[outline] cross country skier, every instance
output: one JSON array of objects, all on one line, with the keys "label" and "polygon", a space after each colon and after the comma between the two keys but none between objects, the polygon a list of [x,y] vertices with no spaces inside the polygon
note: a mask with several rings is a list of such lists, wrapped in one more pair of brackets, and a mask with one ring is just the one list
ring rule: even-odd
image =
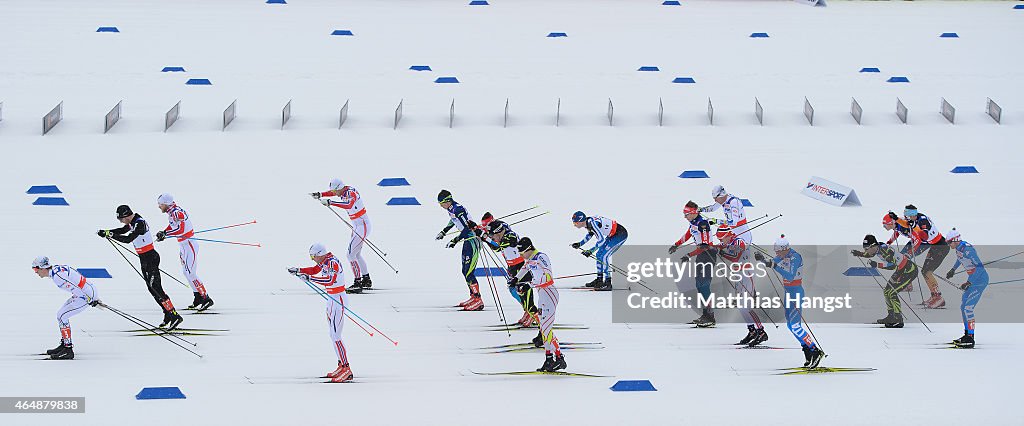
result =
[{"label": "cross country skier", "polygon": [[855,256],[865,258],[872,258],[877,256],[884,264],[871,259],[869,265],[873,268],[879,268],[893,271],[884,289],[884,295],[888,313],[886,317],[877,320],[876,323],[883,324],[887,328],[904,328],[904,321],[901,309],[901,302],[897,294],[918,277],[918,268],[908,255],[897,251],[887,244],[880,243],[874,235],[869,234],[864,237],[862,246],[865,251],[855,250],[850,251]]},{"label": "cross country skier", "polygon": [[460,204],[454,201],[451,192],[447,190],[441,190],[436,198],[440,206],[446,210],[450,217],[450,222],[436,235],[436,241],[444,238],[448,231],[455,227],[459,233],[447,244],[446,248],[454,248],[461,240],[462,244],[462,273],[469,290],[470,298],[456,305],[464,311],[480,311],[485,308],[479,291],[479,284],[474,273],[479,257],[481,246],[477,226],[469,217],[468,211]]},{"label": "cross country skier", "polygon": [[721,207],[726,219],[726,223],[730,226],[737,237],[743,240],[749,245],[752,241],[752,235],[749,230],[742,200],[728,193],[723,186],[717,185],[712,190],[713,204],[701,208],[699,212],[706,213],[717,211]]},{"label": "cross country skier", "polygon": [[989,282],[989,277],[986,270],[973,245],[961,239],[960,232],[953,228],[946,236],[949,246],[954,249],[957,256],[957,260],[953,267],[946,274],[946,279],[951,279],[959,267],[963,265],[968,274],[966,282],[958,286],[964,291],[961,304],[961,311],[965,329],[964,336],[953,341],[954,346],[965,348],[973,348],[975,344],[975,329],[974,310]]},{"label": "cross country skier", "polygon": [[[804,367],[813,369],[817,367],[826,355],[815,342],[802,324],[802,310],[801,303],[796,301],[803,301],[804,291],[802,284],[802,257],[796,250],[792,249],[788,240],[782,235],[774,244],[775,257],[769,260],[759,252],[755,254],[755,259],[774,269],[780,275],[786,294],[784,302],[784,309],[789,329],[800,343],[805,356]],[[791,298],[795,303],[789,303]]]},{"label": "cross country skier", "polygon": [[169,237],[175,237],[179,244],[179,256],[182,266],[183,274],[193,289],[194,299],[191,305],[185,309],[189,310],[204,311],[212,306],[214,302],[207,292],[205,286],[198,276],[197,271],[197,251],[196,246],[190,239],[194,234],[194,229],[189,216],[186,211],[176,204],[171,194],[165,193],[158,196],[158,207],[160,211],[168,215],[168,226],[163,230],[156,233],[156,241],[160,242]]},{"label": "cross country skier", "polygon": [[[689,225],[687,231],[668,250],[669,254],[673,254],[685,243],[692,238],[696,245],[695,249],[689,252],[679,260],[681,264],[687,263],[691,257],[695,257],[696,275],[696,288],[703,297],[710,302],[711,290],[715,251],[712,245],[710,225],[707,219],[703,217],[697,204],[691,200],[686,203],[683,213]],[[702,328],[713,327],[717,324],[711,304],[703,306],[701,316],[690,322]]]},{"label": "cross country skier", "polygon": [[162,288],[160,271],[159,267],[160,257],[153,245],[154,239],[147,222],[140,215],[135,213],[126,205],[119,205],[116,210],[117,219],[124,225],[120,228],[105,230],[100,230],[96,233],[101,237],[115,240],[122,243],[132,243],[140,261],[141,273],[149,291],[164,313],[164,317],[159,327],[171,330],[179,326],[183,319],[176,311],[171,300]]},{"label": "cross country skier", "polygon": [[[507,264],[507,277],[516,277],[525,262],[517,247],[519,237],[508,224],[500,220],[488,220],[485,214],[487,230],[484,241],[491,249],[502,254]],[[538,322],[537,315],[537,309],[534,303],[532,287],[524,283],[520,285],[513,285],[509,279],[509,289],[513,296],[523,307],[524,313],[518,324],[523,327],[528,327]]]},{"label": "cross country skier", "polygon": [[584,239],[570,245],[575,249],[579,249],[591,239],[596,236],[595,245],[589,249],[581,250],[584,256],[589,257],[593,255],[596,260],[597,274],[596,279],[587,284],[586,287],[593,287],[595,291],[612,291],[612,271],[610,270],[611,256],[618,250],[628,237],[625,227],[613,220],[603,217],[596,216],[588,217],[581,211],[577,211],[572,216],[572,222],[576,228],[585,228],[588,232]]},{"label": "cross country skier", "polygon": [[897,223],[906,228],[911,229],[911,244],[909,253],[915,257],[926,251],[928,252],[925,260],[921,268],[921,272],[931,293],[931,297],[923,303],[926,308],[936,309],[945,307],[945,302],[939,289],[934,273],[950,251],[950,247],[929,217],[919,212],[915,206],[911,204],[906,206],[903,219],[897,219]]},{"label": "cross country skier", "polygon": [[553,372],[566,368],[566,363],[560,349],[558,341],[554,334],[553,330],[559,297],[558,290],[554,287],[552,267],[549,257],[535,248],[530,238],[524,237],[517,243],[517,248],[525,260],[525,266],[519,270],[513,281],[518,284],[522,280],[534,289],[536,300],[540,313],[540,330],[545,350],[545,363],[536,371],[545,372]]},{"label": "cross country skier", "polygon": [[96,306],[100,303],[94,286],[90,283],[75,269],[65,265],[51,265],[49,260],[45,255],[35,258],[32,264],[33,271],[41,278],[49,276],[58,288],[71,293],[71,297],[67,300],[57,312],[57,320],[61,337],[60,343],[56,348],[47,350],[46,355],[55,360],[74,359],[73,347],[71,334],[70,318],[82,312],[86,306]]},{"label": "cross country skier", "polygon": [[[329,184],[331,190],[324,192],[316,192],[309,194],[326,206],[345,209],[351,221],[352,232],[348,248],[347,257],[353,271],[353,284],[349,288],[349,293],[361,293],[362,289],[372,289],[372,283],[367,265],[361,252],[371,229],[371,224],[360,194],[354,187],[344,184],[340,178],[333,178]],[[330,197],[337,196],[340,201],[334,201],[324,197]]]},{"label": "cross country skier", "polygon": [[[741,276],[735,282],[735,286],[739,295],[745,297],[756,297],[757,293],[755,289],[752,273],[753,266],[750,251],[746,242],[735,234],[728,224],[719,224],[716,233],[716,238],[720,241],[719,252],[722,258],[731,263],[730,270],[740,272]],[[768,340],[768,336],[755,310],[751,307],[747,309],[740,309],[741,314],[747,324],[748,334],[738,342],[738,345],[745,345],[753,347]]]},{"label": "cross country skier", "polygon": [[[882,227],[888,231],[892,231],[892,234],[886,243],[886,244],[891,246],[902,236],[911,239],[911,230],[900,225],[897,221],[899,217],[896,213],[889,211],[882,219]],[[902,291],[909,292],[913,290],[913,283],[909,283]],[[909,246],[903,249],[904,254],[909,250]]]},{"label": "cross country skier", "polygon": [[328,297],[326,311],[332,345],[338,360],[337,368],[326,376],[333,383],[350,382],[354,377],[349,364],[346,350],[341,337],[344,323],[345,307],[348,303],[344,282],[343,269],[340,261],[320,243],[314,243],[309,250],[309,256],[317,265],[304,268],[292,267],[287,269],[289,273],[309,282],[323,286]]}]

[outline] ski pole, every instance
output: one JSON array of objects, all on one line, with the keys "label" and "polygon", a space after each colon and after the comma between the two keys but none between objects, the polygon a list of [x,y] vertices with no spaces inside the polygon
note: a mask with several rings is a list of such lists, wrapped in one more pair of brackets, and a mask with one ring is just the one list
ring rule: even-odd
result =
[{"label": "ski pole", "polygon": [[540,206],[536,205],[522,210],[507,214],[496,218],[497,219],[502,219],[522,213],[539,208],[539,207]]},{"label": "ski pole", "polygon": [[248,225],[257,223],[255,219],[253,221],[249,222],[236,224],[232,225],[213,228],[197,231],[193,232],[196,234],[219,230]]},{"label": "ski pole", "polygon": [[177,346],[200,358],[204,356],[171,339],[166,335],[170,335],[194,346],[196,346],[196,344],[171,333],[165,330],[161,330],[142,320],[129,314],[125,313],[102,302],[98,302],[97,305],[103,307],[129,321],[137,325],[148,329],[148,331],[152,332],[156,335]]},{"label": "ski pole", "polygon": [[[1024,251],[1021,251],[1001,258],[986,262],[983,263],[982,266],[986,266],[987,265],[1014,257],[1019,255],[1024,254]],[[959,271],[955,273],[958,274],[966,271],[966,269]]]},{"label": "ski pole", "polygon": [[[504,215],[503,216],[495,217],[494,220],[499,220],[503,219],[522,213],[533,210],[539,208],[539,206],[532,206],[532,207],[515,212]],[[509,225],[520,223],[526,220],[528,220],[541,215],[549,213],[550,212],[544,212],[544,213],[515,222],[509,223]],[[451,235],[460,231],[455,231],[450,231],[445,233],[445,236]]]},{"label": "ski pole", "polygon": [[247,246],[258,247],[262,246],[258,243],[246,243],[227,241],[190,237],[189,240],[190,240],[219,243]]},{"label": "ski pole", "polygon": [[1024,281],[1024,278],[1020,279],[1016,279],[1008,280],[993,282],[989,283],[989,285],[1006,283],[1015,282]]},{"label": "ski pole", "polygon": [[546,211],[545,212],[528,217],[517,221],[508,223],[510,225],[514,225],[519,224],[538,217],[543,216],[551,212],[547,211]]},{"label": "ski pole", "polygon": [[[348,307],[341,304],[346,311],[362,321],[374,331],[397,346],[398,342],[392,339],[378,329],[355,312]],[[307,280],[300,277],[300,278],[308,286],[319,293],[326,294],[325,291],[317,287]],[[341,303],[336,300],[332,298],[330,299],[340,304]]]},{"label": "ski pole", "polygon": [[[900,292],[895,292],[898,299],[907,306],[914,315],[924,326],[929,332],[933,332],[930,328],[916,312],[913,308],[911,304],[905,301],[899,293]],[[872,278],[876,283],[884,292],[885,288],[872,273]],[[862,265],[865,269],[868,269],[867,265],[861,257],[858,257],[858,260]]]},{"label": "ski pole", "polygon": [[[498,297],[496,284],[490,272],[489,262],[489,258],[486,253],[483,257],[483,264],[489,285],[492,292],[492,298],[494,301],[499,315],[499,319],[505,327],[507,334],[511,336],[508,326],[507,320],[504,314],[501,303]],[[481,247],[481,251],[485,250]]]},{"label": "ski pole", "polygon": [[[354,323],[358,326],[371,337],[374,335],[371,331],[367,330],[364,326],[350,316],[346,310],[344,315],[347,317]],[[321,291],[320,289],[312,286],[306,281],[307,286],[309,286],[321,297],[326,300],[334,300]]]},{"label": "ski pole", "polygon": [[[611,270],[618,273],[627,279],[627,282],[629,282],[629,275],[624,271],[620,268],[613,264],[612,265],[609,261],[608,265]],[[657,292],[646,285],[644,279],[638,279],[636,283],[640,285],[653,293],[657,294]],[[586,257],[597,260],[594,256],[594,252],[588,255],[584,249],[578,248]]]},{"label": "ski pole", "polygon": [[[397,274],[398,270],[386,259],[387,253],[383,251],[367,238],[360,236],[363,241],[366,242],[368,247],[391,269]],[[339,220],[347,226],[355,233],[354,227],[339,214],[333,209],[329,205],[325,207],[335,215]]]},{"label": "ski pole", "polygon": [[[188,288],[192,288],[189,285],[181,281],[171,274],[159,268],[157,269],[164,274],[169,278]],[[132,254],[137,257],[139,257],[139,255],[133,251],[124,246],[120,244],[114,244],[114,246],[121,250]],[[129,265],[134,268],[134,264],[133,266],[129,261]]]},{"label": "ski pole", "polygon": [[593,275],[597,274],[597,272],[593,272],[591,273],[587,273],[571,275],[562,276],[553,278],[553,280],[555,280],[571,278],[579,277]]}]

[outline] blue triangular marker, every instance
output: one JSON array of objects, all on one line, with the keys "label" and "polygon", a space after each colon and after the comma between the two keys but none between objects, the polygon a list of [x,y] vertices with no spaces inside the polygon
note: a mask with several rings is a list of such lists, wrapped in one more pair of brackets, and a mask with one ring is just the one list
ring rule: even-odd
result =
[{"label": "blue triangular marker", "polygon": [[563,32],[552,32],[548,34],[547,37],[567,37],[567,34]]},{"label": "blue triangular marker", "polygon": [[957,33],[953,32],[946,32],[948,33],[943,33],[939,36],[942,38],[957,38],[959,37]]},{"label": "blue triangular marker", "polygon": [[267,4],[287,4],[285,0],[267,0],[266,3]]},{"label": "blue triangular marker", "polygon": [[170,399],[185,399],[186,397],[178,387],[145,387],[136,396],[136,400]]},{"label": "blue triangular marker", "polygon": [[395,186],[409,186],[410,184],[407,179],[403,177],[397,178],[383,178],[378,184],[378,186],[386,187]]},{"label": "blue triangular marker", "polygon": [[59,197],[38,197],[33,203],[33,205],[52,206],[69,206],[68,202],[63,198]]},{"label": "blue triangular marker", "polygon": [[169,67],[164,67],[161,72],[183,72],[187,71],[182,67],[178,66],[167,66]]},{"label": "blue triangular marker", "polygon": [[455,77],[439,77],[433,82],[438,83],[459,83],[459,80]]},{"label": "blue triangular marker", "polygon": [[506,277],[505,268],[492,267],[490,268],[478,268],[474,270],[474,276],[479,277]]},{"label": "blue triangular marker", "polygon": [[610,389],[616,392],[645,391],[658,391],[649,380],[620,380],[613,385]]},{"label": "blue triangular marker", "polygon": [[1024,10],[1024,4],[1017,4],[1019,5],[1015,5],[1013,9],[1018,10]]},{"label": "blue triangular marker", "polygon": [[749,36],[752,38],[769,38],[769,37],[768,33],[758,32],[760,33],[753,33]]},{"label": "blue triangular marker", "polygon": [[640,71],[660,71],[659,67],[655,66],[642,66],[637,70]]},{"label": "blue triangular marker", "polygon": [[880,69],[876,67],[865,67],[860,70],[861,73],[879,73]]},{"label": "blue triangular marker", "polygon": [[961,174],[962,173],[979,173],[975,166],[955,166],[951,171],[951,173]]},{"label": "blue triangular marker", "polygon": [[414,65],[409,67],[410,70],[419,71],[432,71],[431,67],[426,65]]},{"label": "blue triangular marker", "polygon": [[910,82],[908,78],[907,77],[899,76],[893,76],[888,79],[887,82],[892,83],[908,83]]},{"label": "blue triangular marker", "polygon": [[662,5],[671,6],[679,6],[682,4],[677,0],[667,0],[663,2]]},{"label": "blue triangular marker", "polygon": [[695,83],[695,80],[691,77],[677,77],[671,82],[674,83]]},{"label": "blue triangular marker", "polygon": [[98,32],[102,32],[119,33],[119,31],[117,27],[100,27],[95,31]]},{"label": "blue triangular marker", "polygon": [[186,85],[212,85],[211,81],[208,79],[203,79],[196,78],[192,79],[189,79],[186,83]]},{"label": "blue triangular marker", "polygon": [[102,268],[75,268],[83,277],[88,278],[94,278],[98,279],[103,278],[113,278],[110,274],[106,269]]},{"label": "blue triangular marker", "polygon": [[859,267],[851,267],[842,274],[848,276],[882,276],[875,268]]},{"label": "blue triangular marker", "polygon": [[331,34],[331,35],[336,36],[352,36],[354,35],[352,31],[350,30],[334,30]]},{"label": "blue triangular marker", "polygon": [[705,171],[701,170],[689,170],[683,172],[679,176],[679,178],[689,179],[690,178],[709,178],[709,175]]},{"label": "blue triangular marker", "polygon": [[753,207],[753,204],[748,200],[750,199],[740,199],[743,206],[746,207]]},{"label": "blue triangular marker", "polygon": [[474,0],[470,2],[469,5],[489,5],[489,3],[485,0]]},{"label": "blue triangular marker", "polygon": [[56,185],[35,185],[37,186],[32,186],[25,192],[28,194],[60,194],[61,192]]},{"label": "blue triangular marker", "polygon": [[421,205],[415,197],[395,197],[390,199],[387,203],[387,205]]}]

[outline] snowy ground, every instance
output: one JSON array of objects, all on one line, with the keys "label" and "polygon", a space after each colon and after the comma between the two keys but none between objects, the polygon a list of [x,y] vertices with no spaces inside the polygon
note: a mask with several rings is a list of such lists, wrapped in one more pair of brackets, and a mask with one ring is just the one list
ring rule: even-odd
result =
[{"label": "snowy ground", "polygon": [[[775,376],[773,369],[798,365],[803,357],[785,329],[768,330],[778,350],[733,350],[743,325],[697,330],[679,325],[612,325],[609,294],[562,291],[558,322],[588,327],[556,332],[562,341],[601,342],[603,349],[566,352],[569,369],[613,378],[476,377],[468,372],[531,370],[543,361],[540,353],[480,354],[475,348],[527,341],[533,333],[481,331],[499,321],[488,289],[484,313],[457,313],[438,308],[465,299],[455,252],[432,239],[448,218],[433,201],[438,189],[449,188],[475,217],[538,205],[550,214],[516,227],[551,255],[557,275],[589,272],[593,265],[567,246],[582,236],[567,220],[575,209],[615,218],[630,229],[630,243],[669,245],[682,231],[681,206],[689,199],[708,204],[711,185],[721,184],[754,202],[753,215],[784,213],[784,218],[754,234],[761,244],[783,231],[797,244],[856,244],[865,232],[878,232],[881,214],[910,202],[976,244],[1018,244],[1024,204],[1017,195],[1024,117],[1024,61],[1006,46],[1024,36],[1023,14],[1007,2],[833,2],[825,10],[783,2],[686,2],[680,7],[661,6],[659,1],[495,1],[483,8],[459,1],[293,1],[281,7],[256,1],[188,1],[0,2],[0,39],[5,47],[0,74],[0,144],[7,159],[0,187],[1,267],[11,277],[0,290],[0,396],[85,396],[86,415],[0,414],[3,424],[168,424],[243,421],[249,424],[509,424],[556,419],[582,424],[693,423],[949,424],[970,415],[975,423],[1020,424],[1007,408],[1023,375],[1012,366],[1024,350],[1016,324],[985,324],[983,301],[979,308],[979,351],[926,350],[961,334],[961,324],[932,324],[933,334],[913,322],[901,330],[880,330],[866,325],[813,324],[833,366],[878,368],[869,374]],[[77,360],[45,363],[29,356],[57,343],[53,313],[66,296],[30,273],[29,263],[38,253],[77,267],[106,267],[115,279],[94,280],[104,301],[153,322],[159,315],[139,278],[93,231],[114,226],[113,207],[126,202],[156,225],[163,222],[154,199],[162,192],[173,192],[200,229],[256,219],[257,225],[207,234],[212,238],[262,243],[262,248],[203,244],[199,269],[217,303],[214,315],[187,316],[183,327],[230,330],[197,338],[200,360],[158,338],[129,336],[130,324],[107,312],[94,310],[73,318]],[[308,264],[308,244],[320,240],[342,254],[348,231],[304,193],[322,189],[334,175],[361,189],[375,227],[372,239],[386,249],[399,274],[371,259],[377,293],[352,297],[352,308],[401,344],[394,346],[347,323],[345,336],[358,384],[339,386],[299,383],[294,378],[321,375],[334,367],[320,299],[283,271],[288,266]],[[864,207],[833,208],[798,193],[811,174],[855,187]],[[58,184],[71,207],[33,207],[29,185]],[[133,396],[145,386],[180,386],[188,400],[136,401]],[[614,394],[607,387],[623,379],[650,379],[659,392]],[[45,137],[39,135],[39,117],[63,99],[66,119]],[[126,116],[110,134],[102,135],[102,114],[123,98]],[[160,244],[164,270],[180,275],[174,242]],[[181,99],[183,119],[164,135],[162,114]],[[220,111],[237,98],[240,118],[221,133]],[[165,287],[177,305],[188,304],[190,291],[165,278]],[[1004,107],[1002,126],[983,115],[986,96]],[[856,126],[847,112],[851,95],[866,109],[864,126]],[[937,113],[941,96],[958,108],[956,126]],[[394,196],[416,196],[422,207],[388,207],[384,202]],[[897,95],[910,109],[910,125],[899,124],[893,112]],[[377,188],[379,178],[407,176],[412,187]],[[280,107],[294,99],[292,123],[279,131]],[[805,95],[817,108],[814,128],[801,115]],[[752,112],[755,95],[767,111],[765,126],[758,126]],[[393,109],[404,98],[405,115],[397,131],[391,129]],[[338,131],[337,112],[351,98],[350,121]],[[706,169],[712,179],[682,180],[679,172]],[[978,175],[951,175],[954,165],[977,165]],[[606,126],[607,98],[616,102],[615,127]],[[705,123],[707,97],[715,103],[715,127]],[[210,78],[213,87],[184,86],[185,78]],[[657,127],[658,97],[665,102],[666,126]],[[448,107],[456,99],[456,129],[448,129]],[[434,85],[437,76],[457,76],[459,85]],[[510,102],[511,127],[501,128],[506,97]],[[351,29],[355,37],[330,37],[333,29]],[[159,73],[164,66],[184,66],[188,73]],[[554,127],[554,108],[561,97],[561,127]],[[119,34],[94,33],[98,26],[118,26]],[[895,75],[908,76],[911,84],[884,83]],[[433,73],[408,71],[410,65],[431,65]],[[679,76],[694,77],[696,84],[671,84]],[[858,74],[860,67],[880,67],[881,74]],[[660,73],[636,72],[644,65],[660,66]],[[511,299],[501,290],[504,306],[514,316]],[[769,39],[750,39],[751,32],[769,32]],[[959,39],[940,39],[941,32],[958,32]]]}]

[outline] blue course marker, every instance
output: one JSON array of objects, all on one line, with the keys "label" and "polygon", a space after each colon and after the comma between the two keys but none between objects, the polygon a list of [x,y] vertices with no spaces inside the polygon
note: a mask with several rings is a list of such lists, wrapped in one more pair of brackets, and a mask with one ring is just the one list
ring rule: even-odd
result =
[{"label": "blue course marker", "polygon": [[119,31],[117,27],[101,27],[97,28],[96,32],[104,32],[115,33],[119,33]]},{"label": "blue course marker", "polygon": [[677,0],[667,0],[663,2],[662,5],[671,6],[679,6],[682,4]]},{"label": "blue course marker", "polygon": [[674,83],[691,83],[689,84],[695,83],[695,80],[691,77],[677,77],[671,82]]},{"label": "blue course marker", "polygon": [[910,82],[908,78],[903,76],[893,76],[888,79],[887,82],[892,83],[908,83]]},{"label": "blue course marker", "polygon": [[567,37],[567,33],[563,32],[552,32],[548,34],[547,37]]},{"label": "blue course marker", "polygon": [[103,278],[112,278],[111,274],[107,270],[103,268],[75,268],[83,277],[88,278],[94,278],[98,279]]},{"label": "blue course marker", "polygon": [[968,173],[979,173],[975,166],[955,166],[951,171],[951,173],[959,174]]},{"label": "blue course marker", "polygon": [[754,207],[752,203],[748,200],[750,199],[740,199],[743,206],[746,207]]},{"label": "blue course marker", "polygon": [[387,205],[421,205],[419,201],[414,197],[395,197],[390,199],[387,203]]},{"label": "blue course marker", "polygon": [[753,38],[769,38],[769,37],[768,33],[760,32],[756,32],[754,33],[753,33],[748,37]]},{"label": "blue course marker", "polygon": [[33,203],[33,205],[52,206],[69,206],[68,202],[62,197],[38,197]]},{"label": "blue course marker", "polygon": [[287,4],[285,0],[267,0],[266,3],[267,4]]},{"label": "blue course marker", "polygon": [[169,67],[164,67],[161,72],[183,72],[187,71],[183,68],[185,67],[175,66],[167,66]]},{"label": "blue course marker", "polygon": [[940,36],[940,38],[957,38],[959,37],[957,33],[953,32],[945,32],[947,33],[942,33]]},{"label": "blue course marker", "polygon": [[694,178],[709,178],[709,175],[703,170],[689,170],[682,172],[679,176],[679,178],[689,179]]},{"label": "blue course marker", "polygon": [[403,177],[397,178],[383,178],[378,184],[378,186],[386,187],[395,186],[411,186],[407,179]]},{"label": "blue course marker", "polygon": [[851,267],[842,274],[848,276],[882,276],[875,268],[863,267]]},{"label": "blue course marker", "polygon": [[474,270],[474,276],[479,277],[506,277],[505,268],[492,267],[490,268],[478,268]]},{"label": "blue course marker", "polygon": [[1018,10],[1024,10],[1024,4],[1018,4],[1013,7],[1013,9]]},{"label": "blue course marker", "polygon": [[864,67],[858,72],[865,73],[879,73],[880,69],[876,67]]},{"label": "blue course marker", "polygon": [[170,399],[185,399],[186,397],[178,387],[145,387],[136,396],[136,400]]},{"label": "blue course marker", "polygon": [[470,1],[469,5],[484,6],[489,5],[488,1],[484,0],[472,0],[474,1]]},{"label": "blue course marker", "polygon": [[194,78],[192,79],[187,80],[186,85],[212,85],[211,80],[207,79]]},{"label": "blue course marker", "polygon": [[347,30],[337,29],[339,30],[334,30],[331,34],[331,35],[336,36],[352,36],[354,35],[352,31],[351,30]]},{"label": "blue course marker", "polygon": [[455,77],[439,77],[433,82],[438,83],[459,83],[459,80]]},{"label": "blue course marker", "polygon": [[641,66],[638,70],[638,71],[651,72],[656,71],[660,71],[659,67],[655,66]]},{"label": "blue course marker", "polygon": [[409,69],[415,71],[432,71],[431,67],[427,65],[414,65],[409,67]]},{"label": "blue course marker", "polygon": [[613,385],[610,389],[616,392],[647,391],[658,391],[649,380],[620,380]]},{"label": "blue course marker", "polygon": [[60,194],[61,192],[56,185],[34,185],[29,188],[26,192],[28,194]]}]

